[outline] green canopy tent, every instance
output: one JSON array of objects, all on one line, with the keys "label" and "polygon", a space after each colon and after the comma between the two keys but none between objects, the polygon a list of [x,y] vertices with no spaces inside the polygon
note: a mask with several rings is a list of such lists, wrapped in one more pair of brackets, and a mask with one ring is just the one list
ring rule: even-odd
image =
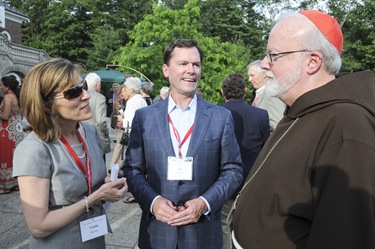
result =
[{"label": "green canopy tent", "polygon": [[[104,68],[106,69],[102,69],[94,71],[93,72],[97,74],[101,77],[101,82],[104,83],[120,83],[124,82],[124,78],[127,74],[108,68]],[[85,73],[80,76],[84,79],[87,75],[89,73]]]}]

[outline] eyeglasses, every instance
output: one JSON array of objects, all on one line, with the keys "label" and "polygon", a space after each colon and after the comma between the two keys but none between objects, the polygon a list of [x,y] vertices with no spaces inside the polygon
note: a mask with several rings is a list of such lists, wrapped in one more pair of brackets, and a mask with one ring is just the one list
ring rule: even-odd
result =
[{"label": "eyeglasses", "polygon": [[[86,81],[84,81],[80,84],[75,86],[68,89],[64,91],[63,92],[63,96],[64,98],[70,100],[68,99],[73,99],[78,97],[82,95],[83,91],[84,90],[88,91],[88,86]],[[58,96],[57,98],[59,98]]]},{"label": "eyeglasses", "polygon": [[68,89],[63,92],[63,95],[65,99],[73,99],[78,97],[82,95],[83,91],[84,90],[88,91],[88,86],[86,81],[84,81],[80,84],[75,86]]},{"label": "eyeglasses", "polygon": [[270,63],[272,63],[278,59],[279,58],[278,56],[286,55],[299,52],[312,52],[309,50],[297,50],[295,51],[288,51],[284,52],[270,53],[266,51],[267,52],[265,52],[268,59]]}]

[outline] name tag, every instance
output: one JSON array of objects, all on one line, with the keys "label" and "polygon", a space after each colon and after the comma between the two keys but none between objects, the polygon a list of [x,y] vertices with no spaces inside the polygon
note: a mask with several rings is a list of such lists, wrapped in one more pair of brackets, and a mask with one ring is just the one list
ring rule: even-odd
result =
[{"label": "name tag", "polygon": [[172,157],[168,157],[168,168],[167,179],[170,180],[192,180],[193,168],[193,158],[191,157],[182,158]]},{"label": "name tag", "polygon": [[106,215],[104,214],[105,215],[98,216],[84,220],[80,222],[80,226],[82,242],[84,242],[104,235],[108,233],[108,229]]}]

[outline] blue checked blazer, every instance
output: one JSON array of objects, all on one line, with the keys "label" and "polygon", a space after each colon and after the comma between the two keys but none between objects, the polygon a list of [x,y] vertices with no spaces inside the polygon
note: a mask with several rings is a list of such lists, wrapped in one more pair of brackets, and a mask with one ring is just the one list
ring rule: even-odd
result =
[{"label": "blue checked blazer", "polygon": [[[167,156],[175,156],[170,135],[167,110],[168,100],[137,110],[133,122],[124,164],[124,172],[130,191],[137,200],[143,211],[141,220],[138,245],[141,249],[145,248],[176,249],[177,245],[179,249],[216,249],[222,247],[221,213],[221,207],[225,203],[241,184],[243,168],[239,148],[234,131],[234,123],[230,111],[207,102],[198,97],[197,102],[197,108],[192,135],[186,156],[193,157],[193,181],[175,181],[167,180]],[[198,223],[177,227],[173,227],[156,220],[150,210],[151,203],[158,194],[176,203],[183,202],[202,196],[207,200],[211,208],[211,213],[206,216],[202,215]]]}]

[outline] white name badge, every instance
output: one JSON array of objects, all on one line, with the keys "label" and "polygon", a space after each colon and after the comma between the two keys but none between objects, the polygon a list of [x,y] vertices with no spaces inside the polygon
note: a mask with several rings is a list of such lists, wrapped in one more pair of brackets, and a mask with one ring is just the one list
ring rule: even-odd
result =
[{"label": "white name badge", "polygon": [[168,168],[167,179],[170,180],[192,180],[193,168],[193,158],[191,157],[179,158],[170,156],[169,158],[168,156]]},{"label": "white name badge", "polygon": [[106,215],[104,214],[105,215],[98,216],[85,220],[81,221],[80,224],[82,242],[84,242],[104,235],[108,233],[108,231]]}]

